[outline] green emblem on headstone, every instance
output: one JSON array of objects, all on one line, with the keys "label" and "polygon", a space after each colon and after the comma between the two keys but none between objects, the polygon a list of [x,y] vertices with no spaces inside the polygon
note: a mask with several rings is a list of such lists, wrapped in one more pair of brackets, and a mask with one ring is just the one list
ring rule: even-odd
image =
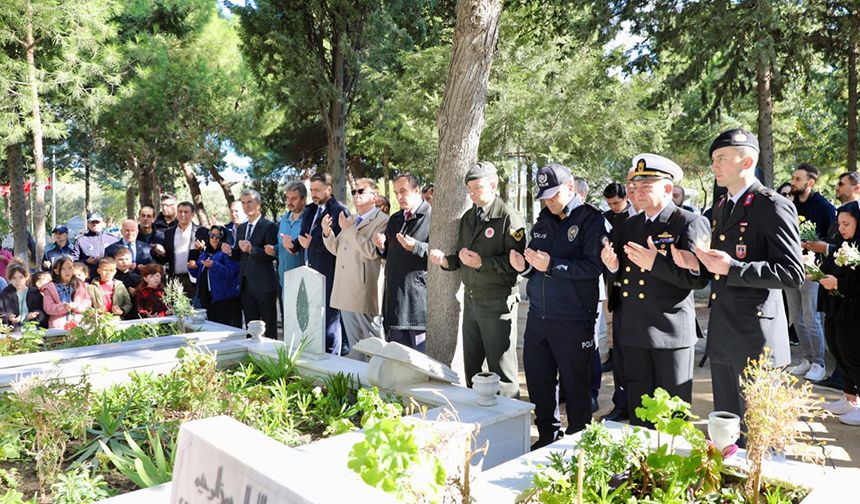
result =
[{"label": "green emblem on headstone", "polygon": [[296,306],[298,324],[303,334],[307,330],[309,319],[309,303],[305,285],[304,279],[301,280],[297,297]]}]

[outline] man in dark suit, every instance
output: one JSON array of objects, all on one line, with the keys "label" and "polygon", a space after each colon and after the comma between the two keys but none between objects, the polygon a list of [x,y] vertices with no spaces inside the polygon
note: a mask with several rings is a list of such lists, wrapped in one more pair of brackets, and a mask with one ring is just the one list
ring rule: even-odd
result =
[{"label": "man in dark suit", "polygon": [[163,243],[152,245],[152,252],[156,261],[166,266],[167,272],[170,278],[178,278],[182,284],[186,295],[190,298],[194,298],[195,288],[188,271],[190,263],[196,260],[208,237],[208,230],[193,223],[192,218],[195,210],[192,202],[184,201],[176,205],[176,226],[165,229]]},{"label": "man in dark suit", "polygon": [[121,230],[122,238],[118,241],[107,248],[105,256],[115,257],[115,252],[121,248],[127,248],[131,253],[131,261],[135,270],[137,266],[152,263],[153,259],[151,255],[151,246],[147,243],[138,240],[138,223],[132,219],[127,219],[121,223]]},{"label": "man in dark suit", "polygon": [[242,208],[242,205],[240,201],[233,201],[229,206],[231,218],[231,223],[225,226],[227,232],[225,236],[224,243],[228,243],[233,247],[237,247],[238,228],[242,223],[246,222],[247,218]]},{"label": "man in dark suit", "polygon": [[711,362],[714,409],[733,412],[743,416],[744,404],[739,382],[748,359],[757,359],[766,346],[772,350],[771,360],[775,366],[786,366],[790,361],[788,333],[781,289],[798,288],[804,277],[797,214],[793,204],[756,180],[755,171],[759,150],[757,137],[741,128],[721,133],[710,146],[711,166],[717,184],[728,189],[727,194],[716,202],[712,214],[712,231],[710,244],[705,240],[697,244],[694,258],[682,251],[673,252],[673,259],[680,266],[695,270],[700,264],[711,274],[711,305],[706,352]]},{"label": "man in dark suit", "polygon": [[[610,318],[610,353],[607,359],[607,365],[611,366],[613,376],[614,390],[612,398],[614,408],[600,420],[620,421],[629,419],[630,412],[624,368],[624,359],[622,343],[620,302],[621,298],[620,282],[607,278],[607,292],[606,309],[612,314]],[[604,213],[604,217],[614,229],[629,218],[636,215],[637,211],[630,200],[626,185],[614,182],[607,185],[602,194],[609,208]],[[627,184],[631,183],[628,179]]]},{"label": "man in dark suit", "polygon": [[[709,232],[707,221],[702,217],[676,206],[672,200],[673,185],[684,177],[681,168],[669,159],[653,154],[640,154],[633,158],[634,171],[631,179],[634,198],[642,212],[623,221],[618,221],[612,232],[611,242],[604,245],[601,257],[612,281],[620,283],[620,307],[624,314],[617,331],[624,336],[622,342],[629,410],[633,411],[640,406],[642,394],[652,395],[658,386],[691,404],[696,339],[694,291],[707,285],[706,275],[677,267],[669,253],[674,248],[692,251],[696,239],[707,239]],[[637,418],[631,418],[631,425],[646,425]]]},{"label": "man in dark suit", "polygon": [[334,279],[336,257],[326,248],[323,239],[323,219],[330,220],[332,233],[336,236],[340,234],[339,215],[350,216],[347,208],[332,196],[332,176],[327,173],[317,173],[311,177],[310,187],[313,203],[307,206],[303,219],[298,243],[293,242],[293,253],[303,250],[307,250],[307,265],[326,277],[326,351],[336,355],[344,355],[349,352],[349,348],[345,348],[344,336],[342,331],[340,311],[332,307],[330,302]]},{"label": "man in dark suit", "polygon": [[273,262],[276,258],[266,252],[267,245],[273,247],[277,244],[277,226],[271,221],[261,216],[261,195],[256,191],[248,189],[241,193],[240,200],[248,220],[239,226],[237,246],[235,248],[226,243],[222,244],[222,252],[239,261],[240,269],[239,277],[242,309],[246,323],[255,320],[263,320],[266,326],[266,337],[277,340],[277,314],[276,301],[278,294],[278,284]]}]

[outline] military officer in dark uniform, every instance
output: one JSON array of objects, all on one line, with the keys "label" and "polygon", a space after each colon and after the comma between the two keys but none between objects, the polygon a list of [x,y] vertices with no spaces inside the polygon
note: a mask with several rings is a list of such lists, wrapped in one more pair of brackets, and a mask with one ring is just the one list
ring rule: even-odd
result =
[{"label": "military officer in dark uniform", "polygon": [[[733,129],[722,133],[714,140],[709,151],[716,182],[719,186],[727,188],[727,194],[715,202],[712,213],[712,233],[710,242],[697,243],[695,256],[711,277],[711,304],[706,351],[711,363],[714,408],[744,415],[744,404],[739,384],[743,369],[749,359],[757,359],[766,346],[771,349],[773,365],[786,366],[790,360],[788,333],[781,289],[798,288],[804,277],[797,216],[794,205],[771,189],[763,186],[754,176],[760,147],[754,134],[742,129]],[[700,267],[687,252],[673,250],[673,258],[679,266],[695,269]]]},{"label": "military officer in dark uniform", "polygon": [[[674,183],[683,179],[683,172],[677,164],[664,157],[652,154],[640,154],[633,158],[632,195],[642,212],[618,223],[613,229],[611,243],[604,244],[601,257],[612,281],[620,283],[620,308],[623,312],[618,330],[623,336],[622,341],[629,407],[632,412],[641,405],[641,397],[660,387],[688,402],[692,402],[692,386],[696,337],[693,290],[703,288],[707,283],[707,278],[699,272],[693,272],[676,266],[669,254],[672,246],[689,251],[693,251],[696,238],[708,239],[710,233],[707,221],[701,216],[678,207],[672,201]],[[646,425],[637,418],[632,417],[631,424]]]},{"label": "military officer in dark uniform", "polygon": [[599,295],[599,279],[603,269],[600,258],[602,240],[607,240],[605,219],[600,211],[582,201],[575,191],[573,178],[565,166],[551,164],[539,170],[537,179],[539,191],[537,197],[546,203],[531,231],[531,240],[523,255],[514,249],[510,253],[511,266],[528,278],[529,311],[525,330],[523,358],[529,397],[534,404],[539,438],[532,449],[547,445],[561,436],[557,389],[559,376],[565,389],[568,426],[566,433],[573,433],[583,429],[591,419],[591,376],[594,364],[594,327],[596,320]]},{"label": "military officer in dark uniform", "polygon": [[495,166],[488,162],[479,162],[468,170],[465,180],[473,207],[466,211],[460,220],[456,253],[446,256],[440,249],[431,250],[429,257],[432,262],[449,271],[460,270],[464,286],[463,315],[462,323],[464,366],[468,386],[474,375],[481,372],[485,358],[490,371],[497,373],[501,380],[501,394],[508,397],[519,397],[518,364],[516,349],[517,335],[516,325],[518,300],[518,275],[509,262],[510,251],[524,252],[525,246],[525,225],[520,215],[497,195],[498,177]]}]

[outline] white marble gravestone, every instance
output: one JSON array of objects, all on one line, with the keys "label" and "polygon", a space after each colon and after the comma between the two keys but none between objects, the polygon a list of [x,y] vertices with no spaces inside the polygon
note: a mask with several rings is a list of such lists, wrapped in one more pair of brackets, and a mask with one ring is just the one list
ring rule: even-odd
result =
[{"label": "white marble gravestone", "polygon": [[450,383],[459,383],[459,376],[447,366],[431,358],[420,352],[395,342],[384,342],[375,338],[360,340],[353,349],[371,356],[367,370],[367,377],[370,384],[386,389],[391,390],[428,381],[432,379]]},{"label": "white marble gravestone", "polygon": [[285,343],[289,345],[291,350],[297,346],[305,337],[308,342],[303,354],[325,355],[326,344],[325,339],[325,297],[326,281],[325,276],[309,267],[302,266],[285,272],[283,295],[284,317],[283,326],[284,330],[283,334]]},{"label": "white marble gravestone", "polygon": [[179,435],[170,494],[170,504],[205,504],[230,502],[234,504],[319,504],[337,502],[395,503],[395,498],[366,484],[347,467],[345,459],[333,464],[330,459],[292,449],[229,417],[221,416],[183,423]]}]

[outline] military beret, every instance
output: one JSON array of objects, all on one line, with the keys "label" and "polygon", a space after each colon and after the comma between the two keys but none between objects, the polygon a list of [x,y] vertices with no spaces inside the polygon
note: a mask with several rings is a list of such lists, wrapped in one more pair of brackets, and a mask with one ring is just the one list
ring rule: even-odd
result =
[{"label": "military beret", "polygon": [[475,180],[490,176],[497,175],[497,170],[493,163],[482,161],[474,164],[470,167],[465,176],[465,183]]},{"label": "military beret", "polygon": [[735,128],[723,132],[714,140],[709,149],[709,157],[717,149],[725,147],[749,147],[754,149],[758,152],[760,150],[757,136],[748,131],[740,128]]},{"label": "military beret", "polygon": [[572,179],[570,170],[564,166],[556,163],[552,163],[543,167],[538,171],[537,178],[539,192],[535,199],[545,199],[553,197],[558,192],[558,188],[564,183]]},{"label": "military beret", "polygon": [[629,174],[629,180],[634,181],[652,179],[668,179],[674,182],[678,182],[683,179],[683,171],[676,163],[669,159],[655,154],[647,153],[642,153],[633,157],[631,171]]}]

